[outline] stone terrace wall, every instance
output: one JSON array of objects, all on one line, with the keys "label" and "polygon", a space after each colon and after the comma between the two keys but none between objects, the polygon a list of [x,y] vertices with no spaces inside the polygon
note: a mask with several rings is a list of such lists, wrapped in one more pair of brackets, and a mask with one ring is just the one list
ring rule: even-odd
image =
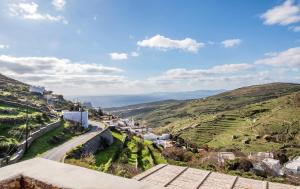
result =
[{"label": "stone terrace wall", "polygon": [[[39,137],[52,130],[57,127],[61,126],[61,121],[57,121],[53,123],[51,123],[49,124],[39,128],[39,129],[31,133],[28,139],[28,146],[30,146],[34,140],[35,140]],[[5,159],[0,160],[0,167],[5,165],[8,164],[12,164],[17,162],[21,159],[25,152],[26,143],[25,139],[24,141],[22,141],[18,147],[18,149],[16,153],[12,155],[12,156],[9,160]]]},{"label": "stone terrace wall", "polygon": [[102,149],[106,146],[104,145],[111,145],[113,142],[113,137],[111,132],[109,128],[108,127],[104,129],[104,130],[94,137],[86,142],[87,143],[83,144],[83,150],[82,155],[95,154],[97,150]]},{"label": "stone terrace wall", "polygon": [[6,100],[0,99],[0,103],[12,106],[14,106],[26,108],[27,107],[33,109],[37,111],[41,111],[42,112],[46,110],[41,108],[40,107],[34,106],[33,105],[28,103],[26,105],[23,101],[22,103],[10,101]]}]

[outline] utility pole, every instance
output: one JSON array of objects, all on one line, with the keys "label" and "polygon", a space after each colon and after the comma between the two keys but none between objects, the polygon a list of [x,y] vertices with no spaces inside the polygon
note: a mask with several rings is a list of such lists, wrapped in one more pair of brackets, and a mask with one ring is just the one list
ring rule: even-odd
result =
[{"label": "utility pole", "polygon": [[26,118],[25,133],[25,153],[27,151],[28,147],[28,133],[29,135],[28,126],[28,108],[26,105]]},{"label": "utility pole", "polygon": [[83,122],[82,117],[82,106],[80,105],[81,118],[81,123],[81,127],[83,127],[83,123],[82,122]]}]

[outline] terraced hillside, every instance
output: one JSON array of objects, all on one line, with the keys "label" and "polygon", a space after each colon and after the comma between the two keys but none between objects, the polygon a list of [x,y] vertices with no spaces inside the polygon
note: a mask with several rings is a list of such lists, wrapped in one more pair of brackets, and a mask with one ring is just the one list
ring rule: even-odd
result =
[{"label": "terraced hillside", "polygon": [[80,147],[75,149],[68,154],[65,163],[73,164],[84,167],[102,171],[125,177],[131,177],[158,164],[165,163],[167,162],[161,153],[162,149],[156,146],[150,141],[144,141],[140,138],[136,136],[129,135],[125,133],[113,132],[114,142],[112,145],[102,150],[99,150],[95,155],[91,154],[87,157],[78,157],[76,152]]},{"label": "terraced hillside", "polygon": [[143,114],[148,113],[157,109],[160,108],[167,106],[179,104],[180,103],[184,101],[182,100],[163,100],[165,101],[161,101],[146,103],[139,104],[126,106],[122,107],[108,108],[104,108],[104,110],[108,112],[123,118],[134,116],[139,114]]},{"label": "terraced hillside", "polygon": [[204,99],[195,100],[184,102],[179,104],[162,107],[148,113],[135,115],[138,120],[143,121],[155,129],[157,133],[169,132],[188,143],[199,146],[205,144],[215,148],[239,148],[245,152],[264,151],[280,149],[287,149],[293,155],[300,153],[300,108],[299,104],[300,88],[300,84],[282,83],[271,83],[273,84],[260,85],[241,88]]},{"label": "terraced hillside", "polygon": [[[0,74],[0,100],[3,100],[15,102],[26,104],[39,108],[47,109],[47,102],[45,98],[42,95],[30,93],[29,90],[29,85],[13,79]],[[57,95],[61,97],[59,101],[52,104],[56,108],[68,107],[72,104],[70,102],[65,100],[61,95]]]},{"label": "terraced hillside", "polygon": [[0,157],[3,157],[8,154],[12,154],[16,149],[16,145],[20,142],[25,139],[25,126],[27,118],[27,112],[28,114],[28,129],[30,133],[37,129],[43,124],[49,123],[53,120],[48,113],[42,112],[38,110],[24,107],[9,105],[0,103]]},{"label": "terraced hillside", "polygon": [[29,85],[16,80],[10,78],[0,74],[0,158],[5,156],[10,155],[16,150],[16,146],[25,138],[25,126],[28,117],[28,129],[29,133],[34,131],[43,125],[52,122],[57,119],[54,115],[50,113],[52,108],[61,108],[63,107],[67,109],[71,103],[61,98],[61,100],[52,104],[51,106],[48,105],[46,100],[44,96],[39,94],[29,93]]}]

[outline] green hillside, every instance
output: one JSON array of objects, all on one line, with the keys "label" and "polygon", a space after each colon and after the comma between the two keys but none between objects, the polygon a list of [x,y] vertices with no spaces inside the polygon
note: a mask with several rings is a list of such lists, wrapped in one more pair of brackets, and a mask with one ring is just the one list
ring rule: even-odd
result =
[{"label": "green hillside", "polygon": [[[44,110],[48,109],[46,100],[42,95],[36,94],[29,92],[29,85],[0,74],[0,100],[3,100],[15,102],[26,104],[39,108],[46,109]],[[62,95],[56,95],[59,99],[60,100],[56,102],[51,105],[55,108],[69,107],[71,104],[70,102],[65,100]]]},{"label": "green hillside", "polygon": [[300,102],[300,85],[289,83],[274,83],[270,84],[260,85],[241,88],[203,99],[187,101],[179,104],[166,106],[158,108],[150,112],[134,115],[138,120],[143,121],[149,126],[154,128],[157,133],[169,132],[188,143],[198,146],[206,144],[214,148],[238,148],[245,152],[262,151],[281,149],[287,149],[291,155],[300,154]]},{"label": "green hillside", "polygon": [[67,108],[71,103],[61,98],[61,100],[52,104],[51,106],[48,105],[46,100],[43,95],[31,93],[29,91],[29,85],[10,78],[0,74],[0,158],[5,156],[9,154],[10,155],[16,150],[16,146],[25,138],[25,127],[27,118],[28,116],[28,131],[33,132],[41,126],[54,121],[57,120],[56,116],[51,114],[50,110],[53,108]]}]

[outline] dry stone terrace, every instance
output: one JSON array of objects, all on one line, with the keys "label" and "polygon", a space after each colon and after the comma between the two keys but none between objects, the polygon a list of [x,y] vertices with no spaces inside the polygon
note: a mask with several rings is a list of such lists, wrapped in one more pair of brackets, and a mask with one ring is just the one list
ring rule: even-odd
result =
[{"label": "dry stone terrace", "polygon": [[218,173],[214,172],[191,168],[185,167],[176,166],[172,165],[160,164],[134,177],[137,180],[146,183],[152,184],[157,186],[161,186],[172,189],[300,189],[300,187],[289,185],[257,180],[250,179]]}]

